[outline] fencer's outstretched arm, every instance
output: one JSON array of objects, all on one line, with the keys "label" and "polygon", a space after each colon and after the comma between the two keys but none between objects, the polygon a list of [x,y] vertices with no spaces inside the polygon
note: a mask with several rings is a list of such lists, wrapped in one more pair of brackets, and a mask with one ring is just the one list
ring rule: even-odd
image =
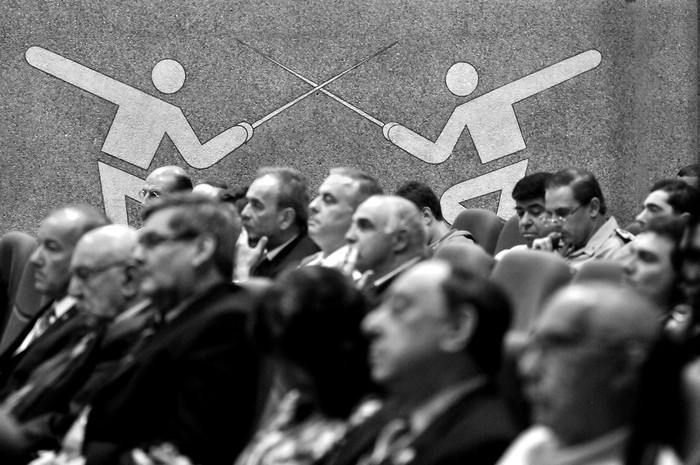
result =
[{"label": "fencer's outstretched arm", "polygon": [[385,124],[383,128],[384,136],[393,143],[407,152],[428,163],[441,163],[449,158],[465,128],[469,130],[482,162],[488,162],[525,148],[525,144],[520,131],[513,104],[539,93],[598,66],[601,61],[601,54],[596,50],[589,50],[542,69],[456,107],[435,142],[395,122]]},{"label": "fencer's outstretched arm", "polygon": [[95,95],[118,105],[130,102],[137,98],[152,97],[141,91],[55,53],[38,46],[32,46],[25,53],[26,60],[32,66],[38,69]]}]

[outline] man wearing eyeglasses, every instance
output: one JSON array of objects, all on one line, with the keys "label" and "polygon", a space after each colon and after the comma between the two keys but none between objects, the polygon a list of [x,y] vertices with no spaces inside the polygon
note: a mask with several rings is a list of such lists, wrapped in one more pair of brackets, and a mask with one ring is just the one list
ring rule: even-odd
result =
[{"label": "man wearing eyeglasses", "polygon": [[27,453],[46,446],[65,433],[70,423],[80,412],[91,396],[103,383],[110,371],[137,341],[144,327],[153,321],[148,302],[142,299],[139,290],[139,274],[131,257],[136,244],[136,231],[124,225],[109,225],[89,231],[77,242],[71,261],[71,273],[69,293],[75,302],[77,314],[52,337],[57,343],[39,345],[19,362],[0,393],[1,410],[9,414],[17,423],[20,436],[16,444]]},{"label": "man wearing eyeglasses", "polygon": [[613,216],[606,218],[607,208],[601,188],[593,174],[585,170],[568,169],[557,172],[548,182],[545,193],[546,213],[546,221],[554,230],[548,236],[534,241],[532,248],[559,252],[571,267],[577,268],[589,260],[612,257],[614,253],[635,237],[631,234],[621,229]]},{"label": "man wearing eyeglasses", "polygon": [[152,200],[161,196],[177,192],[190,192],[193,188],[193,184],[185,170],[177,166],[164,166],[156,169],[148,175],[139,194],[143,205],[147,204]]},{"label": "man wearing eyeglasses", "polygon": [[193,194],[174,194],[149,204],[143,212],[144,221],[134,255],[141,272],[141,292],[152,301],[158,312],[160,324],[150,338],[144,340],[116,370],[110,381],[93,399],[86,427],[84,450],[87,464],[114,464],[129,461],[132,449],[170,443],[198,465],[232,463],[250,436],[256,406],[258,382],[258,358],[250,343],[245,328],[254,303],[248,291],[230,282],[235,245],[242,226],[233,211],[216,201]]}]

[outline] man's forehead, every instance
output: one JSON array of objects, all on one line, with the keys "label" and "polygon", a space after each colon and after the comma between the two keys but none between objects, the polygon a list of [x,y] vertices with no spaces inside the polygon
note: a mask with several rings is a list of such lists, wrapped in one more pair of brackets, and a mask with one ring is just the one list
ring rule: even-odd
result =
[{"label": "man's forehead", "polygon": [[586,328],[586,306],[571,292],[566,292],[558,295],[546,305],[538,319],[535,329],[536,334],[551,334],[572,336],[585,334]]},{"label": "man's forehead", "polygon": [[392,286],[389,292],[390,295],[407,297],[412,295],[431,296],[442,295],[441,284],[446,279],[449,274],[449,267],[444,263],[435,261],[420,263],[411,268],[398,277],[396,281]]},{"label": "man's forehead", "polygon": [[57,239],[68,243],[75,244],[79,238],[79,233],[82,229],[86,220],[84,216],[76,210],[66,209],[55,212],[47,217],[42,223],[39,230],[40,237]]},{"label": "man's forehead", "polygon": [[662,207],[665,206],[670,206],[668,202],[669,198],[668,192],[661,190],[657,190],[650,193],[645,200],[644,203],[645,206],[650,205],[657,205]]},{"label": "man's forehead", "polygon": [[545,207],[545,199],[541,197],[537,197],[539,198],[535,198],[524,200],[516,200],[516,208],[527,209],[532,206],[536,206]]},{"label": "man's forehead", "polygon": [[138,232],[139,237],[143,236],[145,233],[153,231],[166,232],[171,230],[170,223],[171,218],[175,213],[175,208],[164,208],[153,213],[146,219],[142,227]]},{"label": "man's forehead", "polygon": [[377,225],[384,225],[388,222],[393,210],[384,205],[377,199],[371,198],[360,204],[352,218],[358,221],[361,220],[365,220]]},{"label": "man's forehead", "polygon": [[280,186],[278,178],[269,174],[268,175],[264,175],[254,180],[251,184],[247,192],[246,197],[251,198],[263,198],[267,199],[272,197],[277,198]]},{"label": "man's forehead", "polygon": [[565,205],[569,205],[575,202],[573,191],[570,186],[559,186],[553,188],[547,189],[545,195],[545,200],[548,207],[552,206]]},{"label": "man's forehead", "polygon": [[319,188],[319,193],[329,193],[333,194],[342,193],[348,195],[357,188],[358,183],[350,177],[339,174],[330,174],[324,181]]}]

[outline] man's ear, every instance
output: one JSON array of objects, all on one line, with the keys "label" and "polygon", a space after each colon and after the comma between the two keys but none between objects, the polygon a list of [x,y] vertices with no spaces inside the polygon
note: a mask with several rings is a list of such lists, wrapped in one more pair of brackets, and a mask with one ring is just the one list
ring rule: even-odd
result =
[{"label": "man's ear", "polygon": [[295,223],[296,213],[292,207],[288,207],[281,210],[278,214],[279,226],[280,230],[284,231],[291,227]]},{"label": "man's ear", "polygon": [[140,290],[141,274],[139,268],[132,264],[128,264],[130,265],[125,266],[122,281],[122,294],[127,298],[131,298],[135,296]]},{"label": "man's ear", "polygon": [[426,206],[421,209],[420,214],[421,212],[421,217],[424,224],[429,226],[434,220],[434,215],[432,211],[429,207]]},{"label": "man's ear", "polygon": [[392,248],[395,253],[400,253],[404,251],[408,247],[410,242],[409,237],[408,231],[404,229],[399,229],[395,234],[394,244]]},{"label": "man's ear", "polygon": [[600,213],[601,203],[599,198],[595,197],[593,197],[590,201],[588,207],[589,213],[591,217],[597,217]]},{"label": "man's ear", "polygon": [[192,263],[195,268],[197,268],[212,258],[214,254],[217,242],[215,237],[211,234],[205,233],[200,235],[194,240],[195,248],[194,254],[192,258]]},{"label": "man's ear", "polygon": [[464,351],[471,340],[478,324],[478,316],[476,310],[472,305],[466,304],[462,304],[451,317],[448,326],[448,330],[440,342],[440,348],[446,352],[455,353]]}]

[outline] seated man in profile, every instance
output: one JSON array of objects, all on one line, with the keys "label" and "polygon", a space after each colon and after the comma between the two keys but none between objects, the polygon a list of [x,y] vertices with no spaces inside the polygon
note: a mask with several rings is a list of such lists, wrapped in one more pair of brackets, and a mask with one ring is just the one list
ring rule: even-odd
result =
[{"label": "seated man in profile", "polygon": [[153,318],[148,311],[148,302],[141,299],[139,291],[140,279],[132,258],[133,251],[136,245],[136,231],[124,225],[109,225],[89,231],[77,243],[71,262],[72,275],[68,292],[75,300],[87,330],[74,333],[61,348],[56,346],[45,362],[29,372],[23,372],[20,365],[2,391],[2,410],[19,423],[19,433],[22,438],[17,444],[27,452],[56,447],[69,426],[93,393],[98,389],[115,364],[139,338],[140,332]]},{"label": "seated man in profile", "polygon": [[370,339],[369,363],[373,380],[385,391],[384,407],[349,433],[343,443],[323,461],[323,465],[434,464],[493,464],[515,436],[516,431],[504,404],[496,392],[492,379],[500,366],[503,336],[510,323],[510,308],[506,297],[494,283],[439,260],[430,260],[416,265],[398,277],[389,290],[382,304],[367,315],[363,322],[363,329]]},{"label": "seated man in profile", "polygon": [[258,176],[251,184],[246,193],[247,203],[240,214],[245,232],[241,236],[236,250],[235,275],[237,280],[246,280],[250,277],[257,277],[274,279],[285,270],[296,268],[304,258],[317,252],[320,248],[308,237],[308,208],[310,200],[306,178],[297,170],[285,167],[267,167],[259,170]]},{"label": "seated man in profile", "polygon": [[144,206],[154,199],[167,195],[180,192],[185,193],[193,190],[193,184],[190,178],[185,171],[185,170],[177,166],[163,166],[156,169],[148,175],[139,194]]},{"label": "seated man in profile", "polygon": [[191,194],[167,196],[147,206],[134,255],[141,272],[141,290],[145,297],[149,297],[160,314],[158,329],[140,344],[113,372],[109,382],[93,397],[85,431],[84,453],[87,464],[117,464],[130,457],[131,449],[169,442],[197,464],[231,464],[252,434],[258,387],[258,356],[248,339],[247,326],[253,303],[251,293],[230,282],[235,246],[241,227],[233,210],[205,197]]},{"label": "seated man in profile", "polygon": [[363,274],[360,285],[365,290],[371,305],[377,304],[383,294],[397,276],[426,257],[425,232],[417,207],[407,199],[397,196],[375,195],[360,204],[352,218],[352,224],[345,237],[350,245],[356,270]]},{"label": "seated man in profile", "polygon": [[646,229],[647,225],[652,219],[661,218],[681,218],[687,223],[693,218],[697,218],[700,213],[700,192],[695,188],[689,184],[678,179],[664,179],[655,183],[652,187],[650,193],[646,198],[644,202],[642,211],[637,215],[636,220],[640,225],[642,230]]},{"label": "seated man in profile", "polygon": [[588,283],[584,285],[571,285],[556,293],[546,306],[535,325],[528,347],[520,360],[520,367],[524,378],[525,392],[531,404],[535,425],[523,432],[499,461],[498,465],[623,464],[633,411],[639,391],[641,369],[652,346],[660,335],[660,309],[630,289],[605,283]]},{"label": "seated man in profile", "polygon": [[629,233],[620,229],[614,217],[606,218],[607,208],[603,193],[598,182],[592,173],[584,170],[567,169],[558,172],[547,182],[545,195],[547,219],[553,230],[548,236],[534,241],[532,248],[553,251],[560,254],[569,265],[576,269],[591,259],[610,258],[620,249],[635,237]]},{"label": "seated man in profile", "polygon": [[433,253],[446,244],[474,244],[474,239],[470,232],[451,229],[449,225],[442,216],[442,211],[439,198],[435,193],[428,185],[418,181],[410,181],[401,185],[395,193],[395,195],[408,199],[418,207],[426,230],[426,238],[428,247]]},{"label": "seated man in profile", "polygon": [[376,180],[364,173],[348,168],[334,168],[318,189],[318,195],[310,203],[310,213],[308,223],[308,234],[321,250],[317,253],[308,257],[302,261],[301,266],[318,265],[347,270],[349,255],[349,249],[345,236],[352,222],[352,215],[360,204],[372,195],[382,194],[382,190]]}]

